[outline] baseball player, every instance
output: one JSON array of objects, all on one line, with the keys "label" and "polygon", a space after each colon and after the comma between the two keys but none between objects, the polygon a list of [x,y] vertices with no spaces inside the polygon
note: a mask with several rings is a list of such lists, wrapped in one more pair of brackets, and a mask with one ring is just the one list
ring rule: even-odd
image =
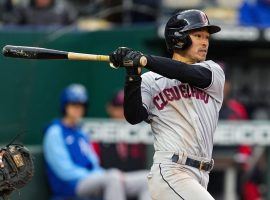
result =
[{"label": "baseball player", "polygon": [[[173,15],[168,21],[165,28],[165,38],[168,49],[172,55],[172,59],[156,56],[146,55],[128,48],[119,48],[110,54],[110,59],[113,65],[126,68],[127,74],[125,85],[125,92],[124,113],[126,118],[131,124],[135,124],[145,121],[150,122],[154,136],[154,145],[155,151],[152,168],[148,176],[148,181],[152,199],[157,200],[199,200],[197,199],[210,200],[214,198],[207,192],[207,188],[209,177],[209,173],[214,166],[214,162],[212,158],[213,140],[213,135],[217,126],[219,111],[222,105],[223,99],[223,90],[225,78],[224,73],[220,66],[216,63],[210,60],[206,60],[209,44],[210,35],[221,31],[220,27],[210,24],[208,18],[204,12],[197,10],[187,10]],[[147,65],[144,67],[150,71],[141,76],[140,63],[142,56],[147,57]]]}]

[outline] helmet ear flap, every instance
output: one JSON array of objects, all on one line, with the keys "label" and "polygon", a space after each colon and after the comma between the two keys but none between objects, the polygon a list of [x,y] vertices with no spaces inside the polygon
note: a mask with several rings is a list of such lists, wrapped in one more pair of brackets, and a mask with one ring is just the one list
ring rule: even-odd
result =
[{"label": "helmet ear flap", "polygon": [[192,42],[192,41],[188,33],[186,32],[175,32],[175,36],[177,37],[177,41],[174,42],[175,46],[174,44],[173,49],[180,50],[184,50],[191,46]]}]

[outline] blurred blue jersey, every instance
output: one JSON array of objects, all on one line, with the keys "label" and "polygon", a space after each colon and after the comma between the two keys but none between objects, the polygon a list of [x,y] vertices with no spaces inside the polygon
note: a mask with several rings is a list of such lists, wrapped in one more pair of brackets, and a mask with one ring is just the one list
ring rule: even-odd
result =
[{"label": "blurred blue jersey", "polygon": [[78,182],[93,173],[103,173],[103,169],[100,167],[98,158],[90,143],[89,139],[82,133],[79,127],[68,127],[63,124],[60,120],[54,120],[45,131],[43,145],[48,177],[51,188],[54,195],[65,196],[75,196],[76,187]]}]

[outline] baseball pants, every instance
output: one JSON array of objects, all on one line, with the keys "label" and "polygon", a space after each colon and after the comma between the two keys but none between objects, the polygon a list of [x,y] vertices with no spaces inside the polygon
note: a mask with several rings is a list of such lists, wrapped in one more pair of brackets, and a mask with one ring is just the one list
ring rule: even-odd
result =
[{"label": "baseball pants", "polygon": [[164,156],[158,156],[154,155],[154,163],[148,175],[148,181],[149,189],[152,199],[153,200],[207,200],[214,200],[207,190],[207,188],[209,177],[209,173],[192,167],[186,166],[182,164],[172,162],[170,158],[173,154]]}]

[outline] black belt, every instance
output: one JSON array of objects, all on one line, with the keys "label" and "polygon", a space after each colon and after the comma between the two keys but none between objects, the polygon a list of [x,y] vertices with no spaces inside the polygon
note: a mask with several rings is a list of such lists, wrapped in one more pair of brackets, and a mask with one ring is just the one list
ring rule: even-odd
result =
[{"label": "black belt", "polygon": [[[213,159],[209,162],[195,160],[191,158],[187,157],[185,164],[186,165],[197,168],[197,169],[207,171],[211,171],[213,169],[214,165],[214,161]],[[179,159],[179,155],[175,154],[172,157],[172,162],[173,162],[177,163]]]}]

